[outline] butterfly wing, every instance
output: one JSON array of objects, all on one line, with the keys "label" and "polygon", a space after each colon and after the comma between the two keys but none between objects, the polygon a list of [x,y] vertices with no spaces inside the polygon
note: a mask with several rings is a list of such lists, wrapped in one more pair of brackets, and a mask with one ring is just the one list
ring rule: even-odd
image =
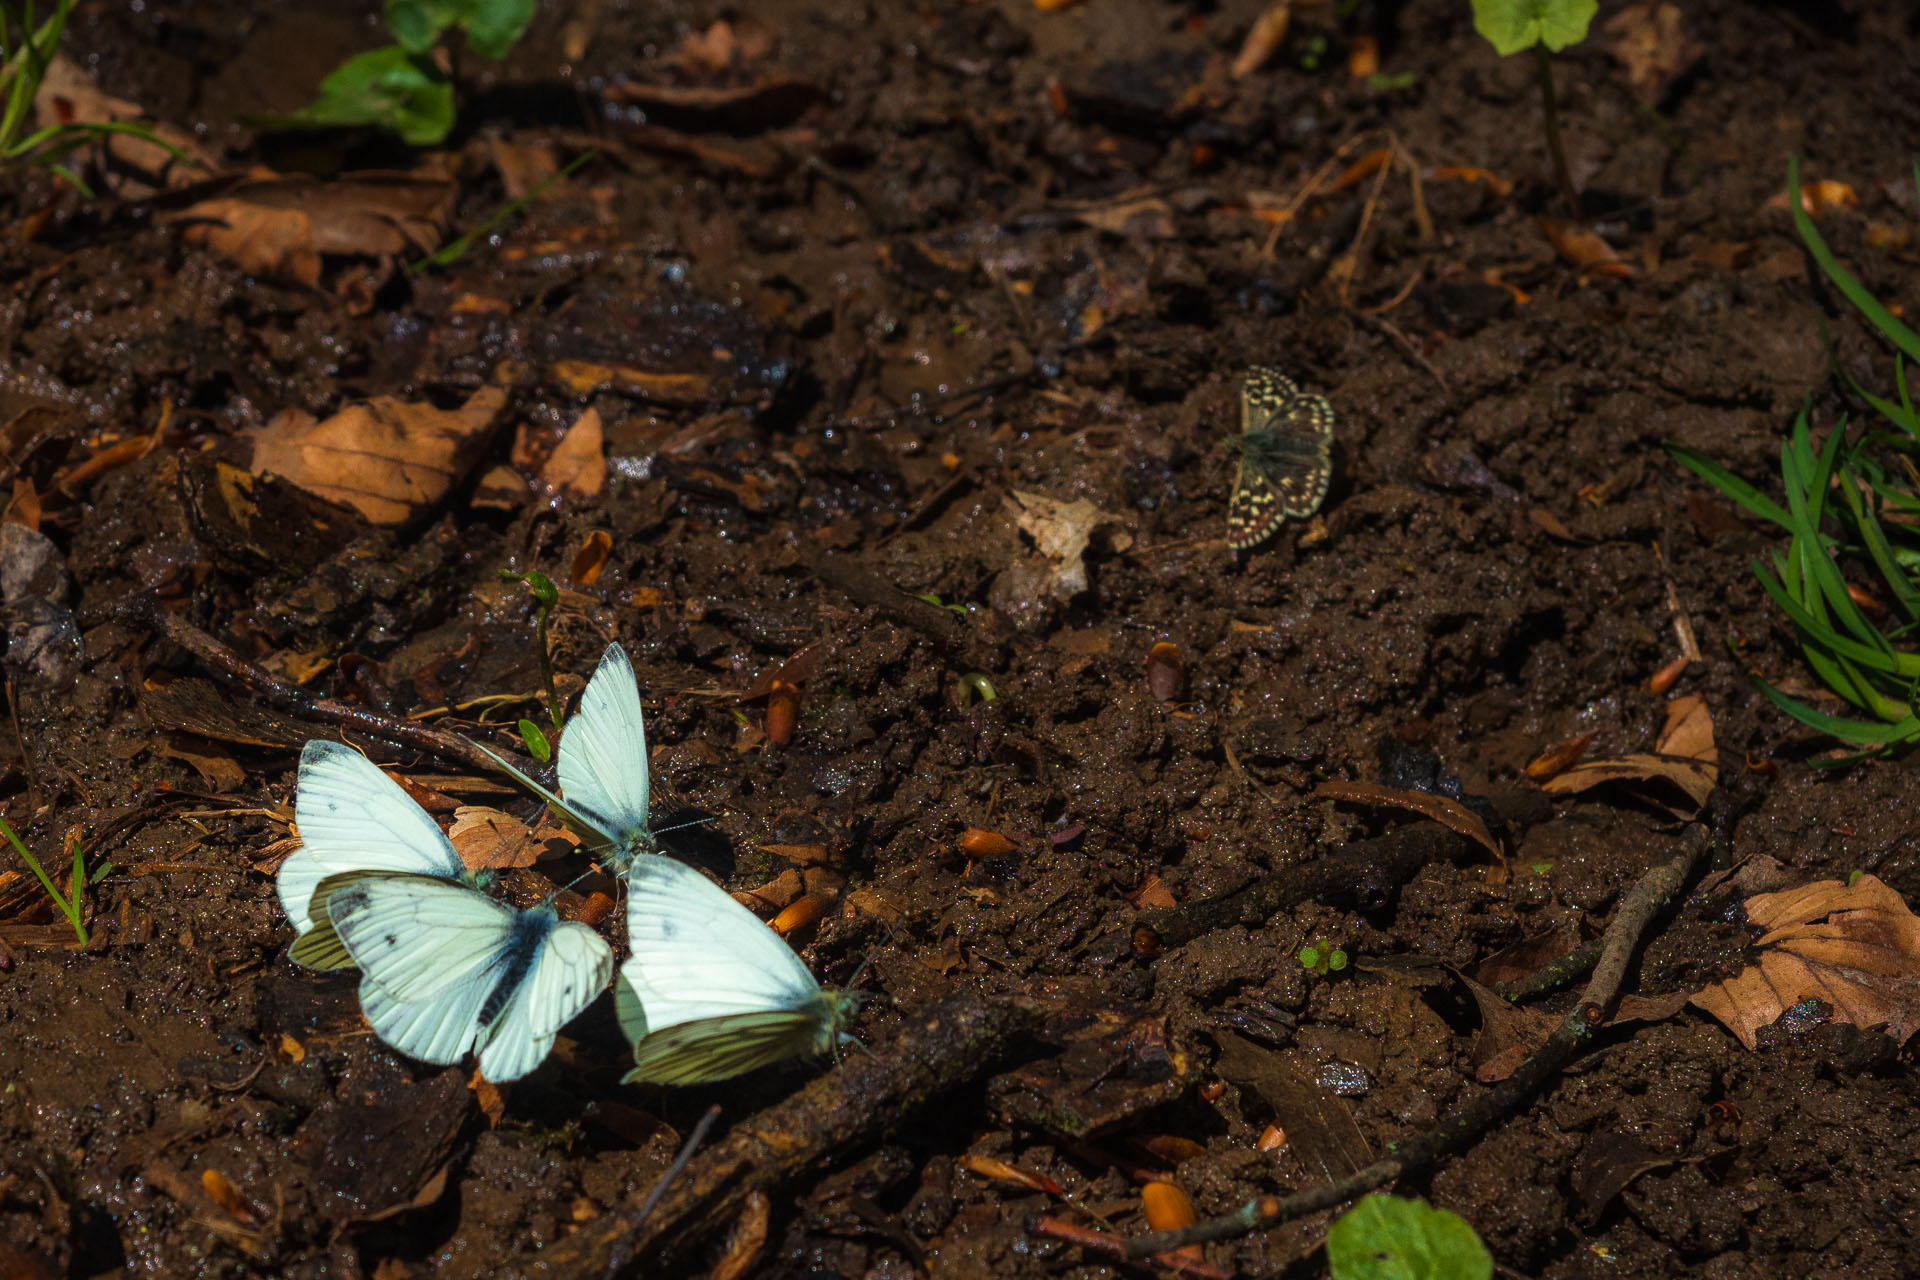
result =
[{"label": "butterfly wing", "polygon": [[1331,403],[1321,396],[1302,393],[1295,383],[1271,368],[1258,367],[1248,372],[1242,393],[1242,457],[1228,513],[1228,543],[1235,551],[1249,549],[1268,539],[1286,519],[1313,516],[1324,500],[1331,482],[1335,416]]},{"label": "butterfly wing", "polygon": [[530,966],[483,1035],[479,1065],[482,1076],[491,1082],[508,1082],[528,1074],[549,1055],[557,1032],[580,1013],[604,990],[613,971],[612,955],[605,941],[590,927],[576,922],[555,924],[539,941]]},{"label": "butterfly wing", "polygon": [[[670,1062],[674,1080],[715,1079],[808,1050],[817,1040],[830,1003],[805,965],[778,935],[699,872],[667,857],[637,859],[627,874],[630,959],[621,967],[616,1003],[623,1029],[647,1053],[646,1061]],[[747,1039],[738,1049],[728,1048],[727,1037],[738,1033]]]},{"label": "butterfly wing", "polygon": [[321,936],[296,949],[296,959],[317,968],[342,967],[349,959],[326,923],[326,912],[313,898],[322,881],[339,873],[362,870],[397,871],[451,878],[464,876],[464,865],[440,828],[392,779],[357,752],[338,742],[313,740],[303,750],[296,787],[295,816],[303,845],[283,862],[275,882],[282,906],[298,934],[306,935],[320,926]]},{"label": "butterfly wing", "polygon": [[558,771],[563,796],[570,807],[615,837],[619,851],[629,852],[649,835],[650,779],[642,710],[631,663],[620,645],[610,643],[584,693],[578,711],[565,727],[559,748]]},{"label": "butterfly wing", "polygon": [[818,1043],[821,1025],[816,1014],[803,1011],[769,1011],[704,1018],[665,1027],[646,1036],[635,1046],[635,1066],[623,1079],[627,1083],[692,1084],[720,1080],[810,1052]]}]

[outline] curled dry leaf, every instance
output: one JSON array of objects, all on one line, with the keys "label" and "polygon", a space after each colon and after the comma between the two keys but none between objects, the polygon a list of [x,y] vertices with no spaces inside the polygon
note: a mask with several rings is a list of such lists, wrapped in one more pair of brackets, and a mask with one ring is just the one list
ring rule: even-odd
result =
[{"label": "curled dry leaf", "polygon": [[1669,701],[1666,722],[1653,752],[1587,761],[1545,781],[1542,788],[1552,794],[1575,794],[1605,783],[1616,782],[1633,786],[1683,818],[1698,812],[1719,779],[1711,716],[1701,695],[1690,695]]},{"label": "curled dry leaf", "polygon": [[1582,274],[1623,278],[1633,275],[1632,267],[1620,260],[1614,249],[1596,233],[1584,225],[1567,219],[1540,217],[1535,222],[1562,259],[1581,270]]},{"label": "curled dry leaf", "polygon": [[[1056,599],[1067,600],[1087,589],[1088,581],[1084,557],[1095,528],[1115,518],[1084,498],[1068,504],[1036,492],[1013,491],[1009,497],[1019,528],[1031,537],[1042,556],[1053,563],[1047,586]],[[1123,533],[1112,536],[1113,550],[1120,551],[1131,545],[1131,536]]]},{"label": "curled dry leaf", "polygon": [[[1817,216],[1831,209],[1856,207],[1858,203],[1857,192],[1848,184],[1835,180],[1821,180],[1802,184],[1800,195],[1803,208],[1810,216]],[[1785,194],[1776,194],[1767,201],[1765,207],[1769,209],[1785,209],[1787,201]]]},{"label": "curled dry leaf", "polygon": [[598,410],[589,408],[569,427],[540,470],[538,483],[548,491],[575,498],[587,498],[599,494],[605,487],[607,473],[602,422]]},{"label": "curled dry leaf", "polygon": [[502,388],[484,388],[456,410],[441,410],[430,404],[380,397],[350,406],[322,422],[299,410],[284,410],[255,433],[250,468],[255,475],[274,474],[313,494],[352,507],[374,524],[399,524],[430,512],[464,476],[483,447],[507,396]]},{"label": "curled dry leaf", "polygon": [[454,812],[454,819],[447,833],[463,863],[470,871],[502,870],[532,866],[544,852],[544,845],[526,824],[499,809],[483,806],[462,806]]},{"label": "curled dry leaf", "polygon": [[1567,739],[1537,757],[1525,767],[1525,774],[1533,780],[1543,782],[1564,772],[1579,760],[1597,735],[1594,730]]},{"label": "curled dry leaf", "polygon": [[571,581],[580,586],[591,586],[596,583],[608,560],[612,544],[611,535],[604,530],[594,530],[587,536],[571,561],[569,575]]},{"label": "curled dry leaf", "polygon": [[1607,20],[1602,27],[1608,51],[1623,64],[1635,96],[1649,106],[1659,103],[1673,83],[1700,58],[1701,47],[1686,37],[1681,7],[1666,0],[1636,0]]},{"label": "curled dry leaf", "polygon": [[1028,1172],[991,1156],[968,1154],[960,1157],[956,1162],[962,1167],[991,1181],[1017,1186],[1051,1195],[1063,1195],[1065,1190],[1060,1185],[1043,1175]]},{"label": "curled dry leaf", "polygon": [[1246,76],[1257,70],[1269,60],[1283,41],[1290,24],[1292,0],[1279,0],[1266,8],[1255,20],[1232,66],[1232,73],[1236,78]]},{"label": "curled dry leaf", "polygon": [[[155,136],[187,156],[185,164],[167,147],[128,133],[104,135],[98,142],[110,188],[117,194],[135,198],[162,187],[178,187],[214,168],[213,156],[190,134],[166,123],[146,123]],[[102,93],[88,72],[63,53],[57,53],[48,63],[34,97],[35,122],[43,128],[69,124],[109,124],[147,122],[146,112],[139,104]]]},{"label": "curled dry leaf", "polygon": [[1834,879],[1748,898],[1744,904],[1749,919],[1769,931],[1757,941],[1757,960],[1733,978],[1711,984],[1693,996],[1691,1001],[1727,1026],[1750,1050],[1757,1046],[1757,1033],[1795,1006],[1812,998],[1832,1007],[1834,1019],[1866,1028],[1882,1027],[1901,1045],[1920,1028],[1920,922],[1899,895],[1873,875],[1860,875],[1851,885]]},{"label": "curled dry leaf", "polygon": [[387,258],[409,252],[429,253],[440,247],[455,187],[446,179],[405,173],[365,172],[326,182],[302,175],[278,175],[264,173],[171,215],[168,224],[182,227],[186,243],[208,247],[228,257],[250,273],[311,287],[318,281],[323,253]]},{"label": "curled dry leaf", "polygon": [[1501,846],[1481,818],[1452,798],[1426,792],[1405,790],[1358,782],[1329,781],[1316,788],[1314,796],[1367,805],[1390,806],[1411,811],[1438,822],[1459,834],[1479,843],[1497,858],[1504,856]]}]

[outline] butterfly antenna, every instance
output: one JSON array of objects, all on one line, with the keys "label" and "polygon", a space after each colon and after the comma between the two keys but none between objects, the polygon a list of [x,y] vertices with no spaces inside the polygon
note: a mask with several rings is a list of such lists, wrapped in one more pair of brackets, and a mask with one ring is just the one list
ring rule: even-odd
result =
[{"label": "butterfly antenna", "polygon": [[640,1230],[667,1190],[683,1171],[694,1153],[720,1115],[722,1109],[716,1104],[708,1109],[694,1128],[672,1164],[656,1183],[632,1219],[609,1255],[603,1277],[607,1280],[614,1280],[625,1273],[638,1244]]},{"label": "butterfly antenna", "polygon": [[705,817],[689,820],[669,827],[651,829],[650,834],[656,837],[662,835],[693,827],[711,824],[719,821],[722,815],[712,815]]}]

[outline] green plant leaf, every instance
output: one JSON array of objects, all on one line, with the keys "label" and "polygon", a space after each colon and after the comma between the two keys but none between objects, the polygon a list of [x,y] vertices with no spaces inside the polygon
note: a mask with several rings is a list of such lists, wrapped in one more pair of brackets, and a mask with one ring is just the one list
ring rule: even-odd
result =
[{"label": "green plant leaf", "polygon": [[1791,528],[1791,520],[1786,510],[1735,474],[1688,447],[1667,441],[1664,446],[1669,455],[1724,494],[1754,514],[1787,528]]},{"label": "green plant leaf", "polygon": [[1887,310],[1834,258],[1801,202],[1798,160],[1796,155],[1789,160],[1788,206],[1797,229],[1810,254],[1827,278],[1879,332],[1911,359],[1920,360],[1920,336]]},{"label": "green plant leaf", "polygon": [[322,81],[317,100],[291,117],[276,117],[271,123],[283,127],[325,128],[370,125],[386,129],[411,146],[433,146],[444,140],[453,127],[455,117],[453,85],[432,61],[394,45],[376,49],[345,61]]},{"label": "green plant leaf", "polygon": [[1508,56],[1543,43],[1549,51],[1557,52],[1584,39],[1598,7],[1597,0],[1472,0],[1476,31],[1491,43],[1501,56]]},{"label": "green plant leaf", "polygon": [[1326,1239],[1326,1253],[1333,1280],[1489,1280],[1493,1272],[1492,1256],[1467,1222],[1451,1212],[1437,1210],[1422,1201],[1377,1194],[1368,1196],[1333,1224]]},{"label": "green plant leaf", "polygon": [[524,33],[535,12],[535,0],[387,0],[386,25],[400,45],[416,55],[428,53],[450,28],[465,28],[469,47],[482,56],[495,61],[505,58]]},{"label": "green plant leaf", "polygon": [[517,724],[517,729],[525,744],[530,755],[543,763],[550,761],[554,752],[547,736],[533,720],[521,717]]},{"label": "green plant leaf", "polygon": [[1817,730],[1855,744],[1897,745],[1920,740],[1920,719],[1909,714],[1900,720],[1882,724],[1842,718],[1819,711],[1780,691],[1756,675],[1754,683],[1766,697],[1787,714]]}]

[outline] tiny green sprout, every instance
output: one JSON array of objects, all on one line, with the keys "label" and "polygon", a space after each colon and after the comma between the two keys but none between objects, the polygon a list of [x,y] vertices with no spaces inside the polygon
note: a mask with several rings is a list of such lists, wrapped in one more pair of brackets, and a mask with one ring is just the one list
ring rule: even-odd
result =
[{"label": "tiny green sprout", "polygon": [[985,702],[996,701],[997,693],[986,675],[979,672],[969,672],[959,678],[959,696],[963,706],[976,695]]},{"label": "tiny green sprout", "polygon": [[1577,220],[1582,216],[1561,139],[1550,54],[1584,40],[1597,9],[1597,0],[1473,0],[1475,28],[1504,58],[1532,47],[1536,52],[1537,77],[1541,87],[1546,135],[1556,179],[1571,217]]},{"label": "tiny green sprout", "polygon": [[552,759],[553,751],[550,741],[547,736],[533,720],[521,717],[517,724],[518,731],[529,753],[543,764]]},{"label": "tiny green sprout", "polygon": [[1538,875],[1545,876],[1552,870],[1554,864],[1551,861],[1531,863],[1529,869]]},{"label": "tiny green sprout", "polygon": [[1324,976],[1344,969],[1348,962],[1347,953],[1325,937],[1317,937],[1301,950],[1298,957],[1303,967]]},{"label": "tiny green sprout", "polygon": [[19,854],[58,908],[75,930],[79,942],[84,946],[90,939],[82,917],[80,894],[90,882],[85,870],[83,848],[77,833],[70,838],[69,849],[72,860],[72,875],[68,894],[63,895],[40,862],[21,840],[11,825],[0,817],[0,832]]},{"label": "tiny green sprout", "polygon": [[946,602],[936,593],[929,593],[920,594],[917,598],[925,602],[950,611],[963,618],[967,617],[967,610],[965,606],[955,603]]},{"label": "tiny green sprout", "polygon": [[520,572],[504,568],[498,571],[503,580],[524,582],[536,601],[536,638],[551,726],[556,734],[561,730],[563,717],[556,689],[549,637],[549,621],[559,601],[558,590],[547,576],[537,571]]},{"label": "tiny green sprout", "polygon": [[1318,70],[1327,52],[1328,43],[1325,37],[1317,35],[1309,39],[1299,58],[1299,64],[1303,70],[1310,71]]},{"label": "tiny green sprout", "polygon": [[1855,869],[1849,873],[1846,883],[1848,887],[1852,886],[1868,873],[1859,869]]},{"label": "tiny green sprout", "polygon": [[1413,87],[1417,78],[1415,72],[1408,70],[1395,73],[1371,73],[1366,78],[1366,83],[1369,89],[1375,92],[1384,93],[1409,89]]}]

